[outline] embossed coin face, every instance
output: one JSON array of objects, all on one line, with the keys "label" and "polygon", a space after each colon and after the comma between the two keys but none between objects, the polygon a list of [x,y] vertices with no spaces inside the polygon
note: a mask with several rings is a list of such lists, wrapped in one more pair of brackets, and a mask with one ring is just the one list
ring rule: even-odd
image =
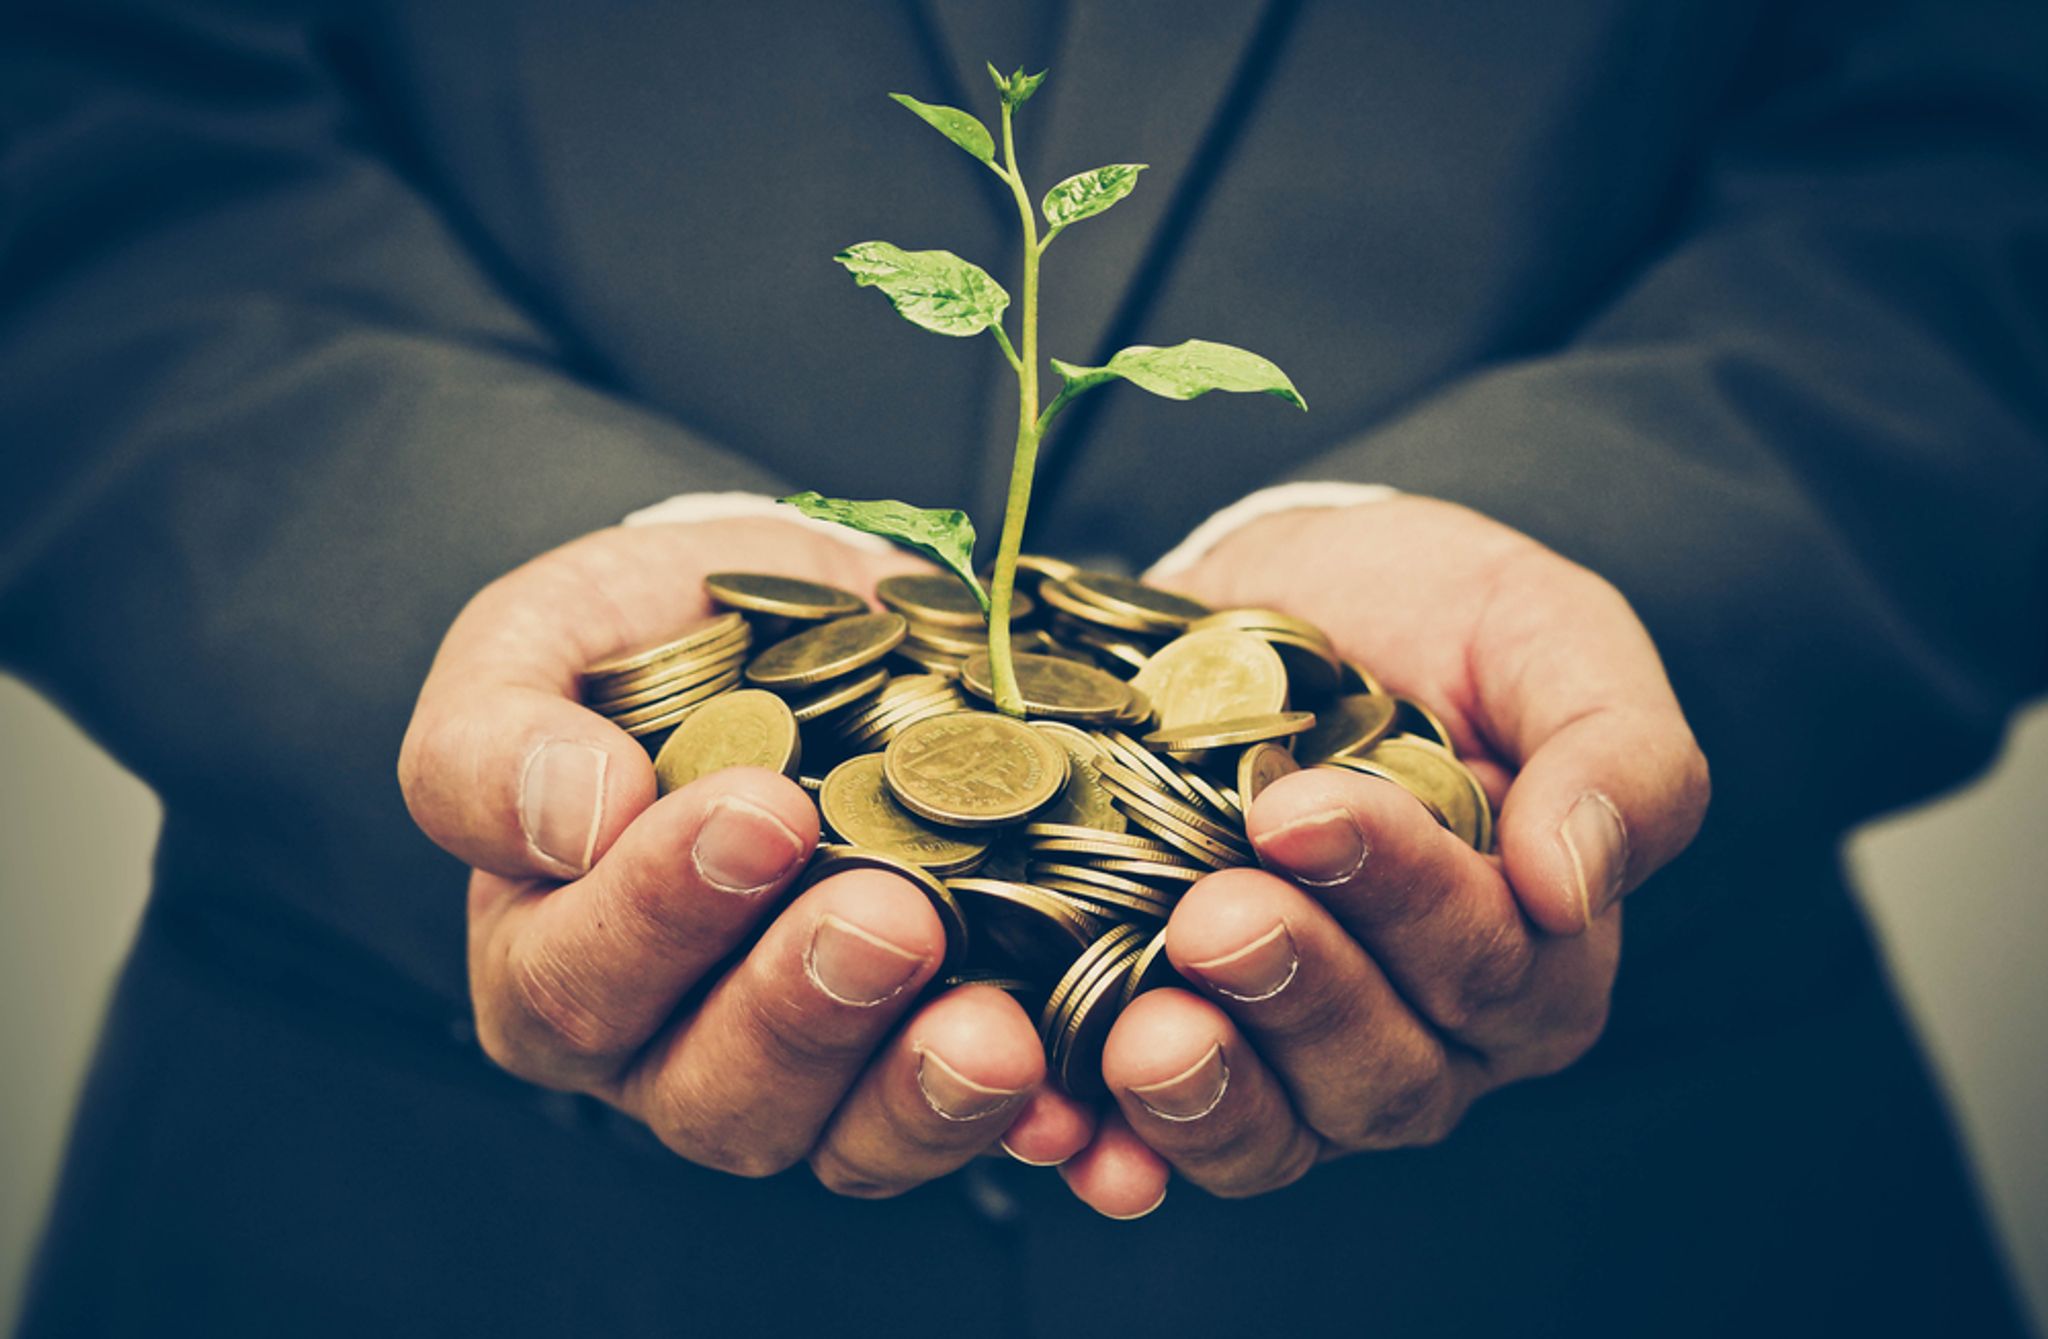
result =
[{"label": "embossed coin face", "polygon": [[[1125,683],[1105,671],[1063,657],[1039,654],[1017,654],[1012,657],[1019,691],[1029,715],[1054,720],[1091,722],[1116,720],[1131,706],[1131,692]],[[995,698],[990,660],[986,650],[971,654],[962,665],[962,686],[987,702]]]},{"label": "embossed coin face", "polygon": [[1354,694],[1340,697],[1317,708],[1315,726],[1300,737],[1296,744],[1297,755],[1306,763],[1312,764],[1334,756],[1361,753],[1376,744],[1389,733],[1397,717],[1397,700],[1385,695]]},{"label": "embossed coin face", "polygon": [[729,767],[748,766],[767,768],[793,776],[800,759],[800,739],[796,720],[787,705],[772,694],[757,689],[726,693],[697,708],[671,733],[654,760],[660,794],[667,794],[701,777]]},{"label": "embossed coin face", "polygon": [[1130,681],[1152,700],[1160,729],[1175,729],[1219,720],[1275,714],[1285,708],[1289,679],[1285,665],[1273,647],[1253,634],[1234,629],[1216,628],[1186,634],[1163,646]]},{"label": "embossed coin face", "polygon": [[897,613],[874,613],[839,619],[811,628],[770,646],[745,667],[747,681],[763,688],[790,688],[814,685],[872,665],[900,644],[907,632],[907,622]]},{"label": "embossed coin face", "polygon": [[883,780],[883,755],[868,753],[839,764],[825,778],[819,794],[819,807],[829,827],[844,841],[944,875],[973,867],[987,852],[989,841],[969,834],[934,830],[902,807],[889,792]]},{"label": "embossed coin face", "polygon": [[775,617],[809,620],[848,616],[865,612],[868,606],[858,595],[830,585],[769,574],[725,572],[709,574],[704,581],[705,592],[719,603],[733,609]]},{"label": "embossed coin face", "polygon": [[890,791],[908,810],[932,821],[963,827],[997,826],[1025,818],[1055,800],[1067,783],[1071,763],[1065,748],[1023,722],[985,712],[963,712],[923,719],[903,729],[886,749],[884,775]]}]

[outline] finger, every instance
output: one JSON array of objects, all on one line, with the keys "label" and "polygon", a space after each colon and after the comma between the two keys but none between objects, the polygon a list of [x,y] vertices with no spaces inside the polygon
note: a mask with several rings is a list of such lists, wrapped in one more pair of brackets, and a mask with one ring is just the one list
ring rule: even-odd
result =
[{"label": "finger", "polygon": [[1167,1196],[1171,1167],[1134,1132],[1119,1110],[1105,1113],[1092,1142],[1058,1167],[1061,1178],[1081,1201],[1105,1217],[1125,1221],[1144,1217],[1160,1207]]},{"label": "finger", "polygon": [[793,782],[761,768],[727,770],[692,783],[651,807],[587,877],[558,887],[478,875],[471,888],[470,977],[480,1039],[488,1053],[507,1070],[548,1086],[581,1088],[614,1076],[662,1025],[687,991],[749,934],[807,860],[819,835],[815,806]]},{"label": "finger", "polygon": [[753,520],[601,531],[549,552],[485,587],[456,618],[434,660],[400,751],[399,776],[409,810],[431,839],[472,866],[510,877],[576,878],[586,871],[657,794],[652,766],[641,744],[579,703],[580,675],[593,663],[670,640],[710,617],[713,609],[698,580],[676,576],[717,567],[787,572],[870,593],[876,575],[893,565],[792,525]]},{"label": "finger", "polygon": [[1098,1113],[1094,1105],[1080,1101],[1049,1085],[1043,1085],[1030,1094],[999,1142],[1000,1149],[1014,1159],[1032,1167],[1061,1166],[1088,1146],[1097,1133]]},{"label": "finger", "polygon": [[1525,1034],[1530,1021],[1518,1007],[1537,981],[1538,940],[1499,869],[1439,825],[1414,798],[1393,783],[1325,768],[1312,768],[1281,778],[1260,794],[1247,817],[1247,828],[1263,864],[1314,889],[1316,898],[1366,950],[1412,1006],[1438,1028],[1484,1050],[1508,1044]]},{"label": "finger", "polygon": [[1261,870],[1238,869],[1207,876],[1184,896],[1168,925],[1167,951],[1176,968],[1193,983],[1215,997],[1279,1078],[1301,1119],[1324,1140],[1345,1150],[1431,1144],[1452,1129],[1479,1086],[1476,1060],[1448,1049],[1399,994],[1364,948],[1316,901],[1286,880]]},{"label": "finger", "polygon": [[1227,1016],[1213,1004],[1181,989],[1158,989],[1140,996],[1119,1018],[1104,1049],[1103,1074],[1133,1132],[1190,1180],[1215,1194],[1233,1198],[1265,1192],[1292,1182],[1314,1165],[1322,1147],[1317,1137],[1295,1117],[1283,1087]]},{"label": "finger", "polygon": [[947,992],[918,1011],[856,1083],[809,1157],[820,1183],[837,1193],[870,1198],[897,1194],[954,1170],[996,1143],[1045,1076],[1044,1053],[1033,1024],[1013,998],[989,986],[969,986]]},{"label": "finger", "polygon": [[1471,656],[1487,732],[1520,768],[1501,813],[1497,841],[1514,891],[1531,920],[1555,935],[1580,933],[1626,892],[1685,848],[1702,822],[1710,791],[1707,765],[1674,697],[1656,650],[1622,595],[1590,572],[1570,568],[1570,579],[1525,583],[1521,599],[1494,603]]},{"label": "finger", "polygon": [[698,1163],[749,1176],[770,1175],[801,1160],[872,1055],[896,1024],[944,954],[944,932],[928,901],[907,880],[881,871],[855,870],[823,880],[796,899],[690,1015],[671,1028],[606,1096],[649,1126],[672,1150]]}]

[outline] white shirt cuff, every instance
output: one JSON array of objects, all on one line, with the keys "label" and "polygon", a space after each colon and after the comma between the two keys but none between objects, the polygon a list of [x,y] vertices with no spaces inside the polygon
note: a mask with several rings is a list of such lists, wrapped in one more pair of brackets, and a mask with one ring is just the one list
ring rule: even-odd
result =
[{"label": "white shirt cuff", "polygon": [[746,518],[771,519],[811,528],[849,546],[876,552],[887,552],[895,548],[888,541],[834,523],[811,518],[767,496],[743,492],[683,493],[628,514],[621,523],[630,526],[699,522]]},{"label": "white shirt cuff", "polygon": [[1284,511],[1308,508],[1335,508],[1382,501],[1401,495],[1390,485],[1331,481],[1307,481],[1277,485],[1256,491],[1211,515],[1145,573],[1148,579],[1170,577],[1193,566],[1226,538],[1253,521]]}]

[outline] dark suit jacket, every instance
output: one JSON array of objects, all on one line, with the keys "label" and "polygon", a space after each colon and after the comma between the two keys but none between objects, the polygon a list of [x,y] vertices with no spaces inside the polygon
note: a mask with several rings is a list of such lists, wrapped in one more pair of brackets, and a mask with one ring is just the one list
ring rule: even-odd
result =
[{"label": "dark suit jacket", "polygon": [[[344,4],[17,1],[0,19],[0,647],[166,801],[156,895],[112,1013],[39,1269],[30,1333],[640,1333],[788,1331],[1563,1333],[1994,1332],[2012,1322],[1947,1134],[1837,870],[1845,826],[1968,776],[2048,664],[2048,40],[2039,6],[1973,0],[1122,3]],[[988,111],[983,59],[1053,72],[1020,121],[1033,183],[1113,160],[1152,164],[1134,197],[1048,254],[1045,350],[1076,361],[1197,335],[1257,348],[1290,370],[1315,412],[1289,415],[1257,396],[1175,405],[1123,388],[1084,401],[1051,444],[1033,546],[1144,562],[1217,505],[1283,477],[1378,479],[1481,507],[1614,579],[1653,629],[1717,776],[1716,810],[1696,851],[1635,896],[1611,1033],[1574,1072],[1493,1097],[1441,1148],[1345,1160],[1263,1200],[1225,1204],[1184,1189],[1142,1224],[1097,1222],[1048,1176],[1006,1166],[880,1204],[832,1201],[799,1173],[751,1184],[682,1165],[591,1104],[541,1095],[492,1070],[465,1032],[461,871],[410,828],[392,774],[411,699],[442,629],[478,585],[541,549],[681,489],[804,487],[992,511],[1003,477],[1008,374],[991,342],[935,340],[853,290],[831,252],[868,237],[953,249],[1005,273],[1014,224],[996,182],[881,96],[892,89]]]}]

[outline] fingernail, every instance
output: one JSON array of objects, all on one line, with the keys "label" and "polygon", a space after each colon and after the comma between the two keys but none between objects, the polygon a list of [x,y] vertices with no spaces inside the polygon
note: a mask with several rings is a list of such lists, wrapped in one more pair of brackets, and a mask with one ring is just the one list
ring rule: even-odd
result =
[{"label": "fingernail", "polygon": [[1270,931],[1235,951],[1206,962],[1191,964],[1191,969],[1221,994],[1242,1002],[1260,1002],[1274,997],[1294,979],[1299,967],[1298,950],[1284,922],[1274,926]]},{"label": "fingernail", "polygon": [[884,1002],[902,991],[925,963],[925,956],[902,948],[881,937],[830,914],[824,914],[814,930],[805,960],[806,972],[817,987],[839,1003],[866,1008]]},{"label": "fingernail", "polygon": [[998,1141],[1001,1150],[1014,1160],[1024,1165],[1036,1168],[1045,1168],[1058,1166],[1068,1159],[1040,1160],[1027,1157],[1008,1144],[1006,1137]]},{"label": "fingernail", "polygon": [[1163,1187],[1158,1198],[1145,1208],[1131,1214],[1112,1214],[1104,1213],[1103,1217],[1116,1221],[1134,1221],[1150,1215],[1163,1205],[1167,1197],[1167,1188]]},{"label": "fingernail", "polygon": [[924,1099],[936,1114],[949,1121],[964,1122],[986,1117],[1008,1106],[1023,1093],[1021,1089],[1003,1089],[980,1084],[966,1077],[937,1054],[920,1048],[917,1081]]},{"label": "fingernail", "polygon": [[609,754],[591,745],[560,739],[547,741],[528,756],[521,779],[519,818],[524,837],[534,853],[578,876],[589,869],[603,813]]},{"label": "fingernail", "polygon": [[1368,846],[1363,832],[1349,810],[1334,807],[1296,819],[1268,833],[1256,843],[1261,854],[1289,871],[1299,882],[1320,887],[1341,884],[1356,876],[1367,858]]},{"label": "fingernail", "polygon": [[1181,1123],[1197,1120],[1209,1114],[1219,1105],[1227,1088],[1229,1076],[1221,1045],[1217,1042],[1196,1063],[1183,1072],[1156,1084],[1131,1087],[1129,1091],[1150,1112],[1161,1119]]},{"label": "fingernail", "polygon": [[739,895],[751,895],[776,883],[805,856],[802,838],[771,812],[750,801],[730,795],[713,803],[702,820],[690,855],[700,876],[718,890]]},{"label": "fingernail", "polygon": [[1577,801],[1560,826],[1559,837],[1572,865],[1580,909],[1586,924],[1606,910],[1618,893],[1627,864],[1628,844],[1622,817],[1611,801],[1597,792],[1588,792]]}]

